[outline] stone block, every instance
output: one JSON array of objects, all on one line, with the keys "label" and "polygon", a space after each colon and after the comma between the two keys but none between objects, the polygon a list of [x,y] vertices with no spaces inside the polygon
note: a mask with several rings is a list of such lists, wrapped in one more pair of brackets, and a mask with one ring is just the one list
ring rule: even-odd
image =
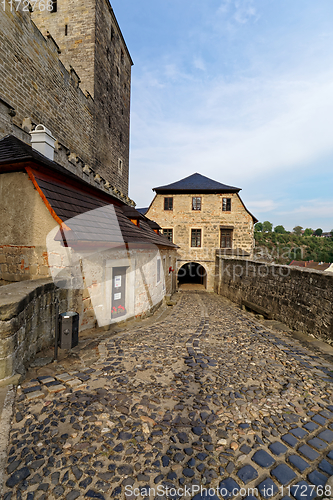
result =
[{"label": "stone block", "polygon": [[9,357],[3,358],[0,359],[0,380],[2,380],[13,376],[14,375],[13,356],[14,355],[10,355]]}]

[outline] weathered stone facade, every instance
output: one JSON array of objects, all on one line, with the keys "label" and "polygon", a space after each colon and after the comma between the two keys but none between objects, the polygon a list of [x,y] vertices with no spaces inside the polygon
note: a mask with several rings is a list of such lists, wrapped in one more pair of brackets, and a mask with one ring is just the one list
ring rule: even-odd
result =
[{"label": "weathered stone facade", "polygon": [[[1,221],[0,230],[0,282],[12,282],[42,278],[50,275],[49,270],[46,243],[46,236],[57,224],[48,211],[39,194],[34,188],[27,174],[22,172],[13,172],[0,175],[0,217]],[[21,203],[16,203],[18,198]]]},{"label": "weathered stone facade", "polygon": [[0,138],[11,133],[28,143],[29,137],[23,129],[30,131],[36,125],[41,123],[51,130],[58,141],[57,145],[64,148],[68,155],[87,165],[127,196],[128,190],[130,97],[132,62],[113,12],[107,0],[74,1],[58,0],[56,13],[38,11],[38,5],[32,14],[16,8],[6,2],[0,18],[0,95],[5,102],[0,103]]},{"label": "weathered stone facade", "polygon": [[[177,271],[186,263],[194,262],[202,265],[207,272],[206,289],[212,291],[214,286],[215,255],[216,249],[220,248],[221,242],[221,228],[228,228],[232,233],[232,248],[241,250],[251,254],[253,250],[253,216],[247,212],[237,192],[225,194],[221,193],[195,194],[157,194],[154,199],[146,214],[147,217],[157,222],[164,230],[173,229],[173,242],[180,247],[178,251]],[[191,247],[191,229],[201,229],[201,246],[196,248]],[[173,210],[164,210],[164,197],[173,197]],[[192,210],[192,197],[201,197],[201,210]],[[231,199],[231,211],[222,211],[222,200],[226,197]]]},{"label": "weathered stone facade", "polygon": [[250,302],[265,309],[272,319],[279,320],[293,329],[309,333],[326,341],[333,342],[333,276],[318,271],[301,268],[256,262],[237,258],[224,258],[217,255],[216,264],[216,274],[215,291],[240,305],[245,301]]},{"label": "weathered stone facade", "polygon": [[24,367],[35,355],[40,350],[50,345],[54,338],[56,314],[55,299],[59,299],[59,313],[74,309],[80,313],[80,330],[94,326],[95,320],[87,324],[81,290],[59,290],[49,278],[44,280],[30,281],[0,287],[0,380],[11,377],[15,372],[24,373]]}]

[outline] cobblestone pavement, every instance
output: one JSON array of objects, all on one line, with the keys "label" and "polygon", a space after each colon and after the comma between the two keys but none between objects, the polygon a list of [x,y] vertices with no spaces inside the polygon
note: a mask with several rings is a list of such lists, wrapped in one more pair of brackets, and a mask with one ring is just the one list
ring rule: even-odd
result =
[{"label": "cobblestone pavement", "polygon": [[[182,498],[182,488],[193,489],[185,498],[193,498],[200,487],[220,489],[221,496],[254,499],[291,497],[300,500],[319,496],[332,497],[329,486],[324,485],[333,473],[333,367],[324,359],[309,351],[287,334],[274,332],[262,326],[252,317],[218,295],[199,293],[182,293],[169,316],[147,326],[140,322],[129,331],[98,343],[93,364],[78,360],[79,368],[56,373],[54,377],[41,377],[23,384],[17,395],[8,451],[4,499],[60,499],[73,500],[77,498],[122,499],[134,500],[142,491],[142,498]],[[213,498],[203,494],[194,498]],[[248,493],[249,487],[258,489]]]}]

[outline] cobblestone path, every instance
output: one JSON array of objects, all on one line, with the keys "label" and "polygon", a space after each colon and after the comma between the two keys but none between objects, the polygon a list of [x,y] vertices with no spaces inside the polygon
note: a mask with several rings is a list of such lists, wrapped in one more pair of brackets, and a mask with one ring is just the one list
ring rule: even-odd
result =
[{"label": "cobblestone path", "polygon": [[[99,359],[89,367],[37,379],[24,384],[16,399],[8,453],[4,499],[60,499],[73,500],[77,498],[121,499],[150,498],[181,498],[183,488],[194,489],[183,498],[193,498],[200,487],[220,489],[221,496],[254,499],[291,497],[301,500],[318,496],[333,497],[329,487],[324,485],[333,473],[333,367],[288,335],[271,331],[259,325],[254,318],[219,296],[201,293],[183,293],[167,318],[147,326],[142,324],[114,338],[103,341],[98,346]],[[200,494],[195,498],[211,498]]]}]

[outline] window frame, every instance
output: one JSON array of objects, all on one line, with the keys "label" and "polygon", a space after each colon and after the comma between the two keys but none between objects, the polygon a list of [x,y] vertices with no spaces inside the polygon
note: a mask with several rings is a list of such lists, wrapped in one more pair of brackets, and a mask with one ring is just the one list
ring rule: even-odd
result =
[{"label": "window frame", "polygon": [[118,158],[118,175],[122,175],[123,173],[123,160],[120,158]]},{"label": "window frame", "polygon": [[[164,211],[173,211],[173,197],[164,197]],[[171,208],[167,207],[168,204],[169,206],[169,201],[167,204],[166,200],[172,200],[171,203]]]},{"label": "window frame", "polygon": [[158,285],[161,281],[161,271],[162,267],[161,258],[158,257],[157,259],[156,266],[157,266],[156,271],[156,285]]},{"label": "window frame", "polygon": [[[223,249],[232,249],[233,247],[233,229],[220,229],[220,248]],[[222,246],[223,237],[223,233],[227,233],[229,234],[224,236],[230,238],[230,246]]]},{"label": "window frame", "polygon": [[[162,229],[163,233],[163,236],[167,237],[168,240],[173,243],[173,228],[164,228]],[[165,232],[170,231],[171,233],[171,239],[169,238],[170,237],[166,235],[168,234],[163,231],[167,231]]]},{"label": "window frame", "polygon": [[[202,229],[200,228],[191,228],[190,239],[190,248],[202,248],[202,243],[203,239],[202,234]],[[200,245],[192,245],[194,236],[193,235],[194,231],[199,232],[200,236]],[[195,236],[196,242],[197,240],[197,236]]]},{"label": "window frame", "polygon": [[[197,197],[192,197],[192,211],[201,211],[202,207],[202,197],[196,196]],[[199,203],[199,207],[198,209],[196,204],[197,203],[198,203],[198,200],[200,200]],[[196,199],[196,202],[195,201]]]},{"label": "window frame", "polygon": [[[222,211],[225,212],[231,212],[231,198],[222,197]],[[224,207],[225,204],[225,209]],[[229,205],[229,210],[228,208]]]}]

